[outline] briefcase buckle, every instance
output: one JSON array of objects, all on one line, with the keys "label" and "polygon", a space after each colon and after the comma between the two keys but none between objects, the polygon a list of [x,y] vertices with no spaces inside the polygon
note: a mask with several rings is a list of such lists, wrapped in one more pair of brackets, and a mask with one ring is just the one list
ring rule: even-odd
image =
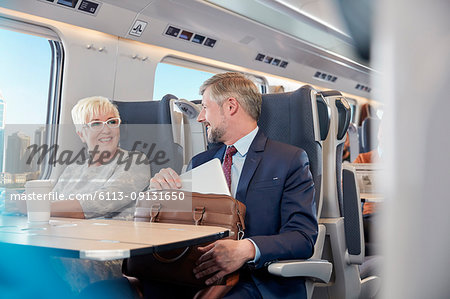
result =
[{"label": "briefcase buckle", "polygon": [[195,207],[194,210],[193,218],[195,222],[195,225],[199,225],[202,219],[205,212],[205,207]]}]

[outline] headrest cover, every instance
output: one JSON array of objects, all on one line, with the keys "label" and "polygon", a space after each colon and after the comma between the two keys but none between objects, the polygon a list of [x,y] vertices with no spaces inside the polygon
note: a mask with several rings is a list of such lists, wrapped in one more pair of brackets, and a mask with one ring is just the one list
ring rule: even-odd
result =
[{"label": "headrest cover", "polygon": [[197,105],[191,102],[184,99],[179,99],[174,102],[174,104],[178,106],[178,107],[183,113],[185,115],[189,118],[187,119],[196,119],[199,114],[201,110]]}]

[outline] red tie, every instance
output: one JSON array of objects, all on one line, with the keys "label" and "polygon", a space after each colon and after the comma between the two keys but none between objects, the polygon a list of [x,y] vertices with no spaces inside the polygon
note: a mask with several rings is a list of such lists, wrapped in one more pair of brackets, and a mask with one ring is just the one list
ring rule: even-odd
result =
[{"label": "red tie", "polygon": [[232,157],[237,151],[237,149],[233,146],[229,146],[226,151],[226,152],[223,164],[222,166],[226,179],[229,188],[231,191],[231,171],[232,161]]}]

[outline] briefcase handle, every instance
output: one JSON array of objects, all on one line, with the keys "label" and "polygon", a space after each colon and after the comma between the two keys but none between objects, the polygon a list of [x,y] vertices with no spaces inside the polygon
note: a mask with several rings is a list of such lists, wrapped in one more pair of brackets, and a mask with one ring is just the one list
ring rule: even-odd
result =
[{"label": "briefcase handle", "polygon": [[[190,247],[188,245],[179,255],[172,258],[167,258],[162,256],[157,253],[153,253],[153,256],[159,261],[163,263],[171,263],[175,262],[184,256],[188,251]],[[202,206],[200,207],[195,207],[194,210],[193,215],[193,219],[195,223],[195,225],[197,225],[201,224],[201,221],[205,212],[206,208]],[[160,204],[155,204],[151,206],[151,213],[150,222],[155,222],[160,212],[162,205]]]},{"label": "briefcase handle", "polygon": [[190,247],[188,245],[182,252],[182,253],[175,257],[171,258],[166,258],[162,256],[157,253],[153,253],[154,258],[163,263],[171,263],[175,262],[184,256],[188,251]]},{"label": "briefcase handle", "polygon": [[158,215],[159,215],[162,206],[159,202],[158,204],[154,204],[151,206],[150,217],[150,222],[155,222]]},{"label": "briefcase handle", "polygon": [[203,216],[206,210],[204,206],[199,206],[201,207],[195,207],[194,209],[193,218],[195,225],[197,225],[201,224],[201,220],[203,219]]}]

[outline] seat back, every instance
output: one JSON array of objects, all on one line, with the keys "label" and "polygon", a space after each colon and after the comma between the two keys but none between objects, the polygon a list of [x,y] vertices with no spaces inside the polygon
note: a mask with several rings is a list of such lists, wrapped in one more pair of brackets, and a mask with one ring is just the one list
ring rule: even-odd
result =
[{"label": "seat back", "polygon": [[[293,92],[272,94],[263,94],[261,115],[258,122],[258,126],[269,138],[303,148],[307,152],[310,164],[310,168],[315,185],[315,198],[317,210],[317,218],[320,218],[322,207],[322,141],[325,140],[329,133],[330,123],[330,111],[328,105],[322,97],[317,97],[317,91],[309,86],[304,86]],[[315,245],[313,259],[320,259],[322,254],[325,236],[325,226],[319,225],[318,236]],[[273,264],[272,268],[281,267],[281,269],[294,269],[292,277],[297,275],[296,266],[297,262],[281,261],[282,262]],[[311,298],[315,283],[314,279],[306,279],[305,286],[306,286],[308,298]],[[305,273],[300,270],[300,276],[311,277],[316,277],[316,264]],[[276,275],[280,276],[280,273],[276,274],[269,266],[269,272]],[[331,264],[325,263],[329,265],[329,275],[331,272]]]},{"label": "seat back", "polygon": [[343,209],[342,196],[342,154],[347,131],[350,124],[351,111],[349,105],[346,100],[339,91],[331,91],[319,92],[318,97],[322,97],[329,107],[331,112],[331,118],[329,134],[323,144],[323,157],[324,161],[323,166],[324,171],[323,190],[323,204],[322,217],[329,218],[340,217]]},{"label": "seat back", "polygon": [[362,264],[365,256],[364,248],[364,240],[362,216],[361,203],[355,168],[350,164],[343,164],[343,206],[344,208],[343,213],[344,219],[345,237],[349,262],[353,264]]},{"label": "seat back", "polygon": [[120,147],[126,150],[133,150],[140,151],[146,154],[150,162],[151,172],[153,175],[163,168],[170,167],[180,173],[183,163],[183,147],[179,144],[174,142],[174,131],[172,127],[173,115],[173,110],[171,106],[176,97],[172,95],[165,95],[161,101],[125,102],[115,101],[114,103],[118,108],[122,120],[120,142]]},{"label": "seat back", "polygon": [[[381,262],[381,256],[375,256],[365,257],[365,244],[362,214],[361,207],[361,202],[356,171],[354,164],[345,164],[343,167],[344,223],[346,245],[347,249],[346,254],[348,267],[353,271],[348,271],[348,278],[353,277],[353,281],[347,278],[349,289],[353,288],[353,292],[359,288],[359,298],[374,298],[379,292],[381,284],[381,279],[377,276]],[[354,271],[356,267],[358,271]]]},{"label": "seat back", "polygon": [[380,122],[381,121],[377,118],[373,117],[368,117],[370,118],[367,118],[362,122],[360,134],[360,151],[361,153],[365,153],[370,151],[377,147],[378,142],[377,139],[377,135]]},{"label": "seat back", "polygon": [[361,281],[359,266],[364,260],[364,240],[360,200],[356,184],[354,171],[346,168],[342,171],[342,153],[345,137],[350,121],[350,108],[341,93],[336,91],[328,91],[320,94],[328,104],[331,110],[331,118],[330,133],[323,144],[324,166],[324,184],[322,217],[318,222],[326,226],[327,236],[323,254],[323,258],[333,262],[333,275],[329,284],[316,286],[314,291],[313,298],[357,298],[365,294],[372,294],[376,291],[379,284],[376,277],[371,277]]},{"label": "seat back", "polygon": [[317,104],[316,100],[316,95],[317,91],[310,86],[304,86],[293,92],[270,94],[263,94],[261,114],[258,122],[258,126],[268,138],[296,146],[304,149],[308,155],[310,164],[310,170],[312,174],[315,185],[315,198],[318,218],[320,216],[322,201],[322,138],[324,139],[328,133],[329,121],[328,109],[326,104],[321,98]]}]

